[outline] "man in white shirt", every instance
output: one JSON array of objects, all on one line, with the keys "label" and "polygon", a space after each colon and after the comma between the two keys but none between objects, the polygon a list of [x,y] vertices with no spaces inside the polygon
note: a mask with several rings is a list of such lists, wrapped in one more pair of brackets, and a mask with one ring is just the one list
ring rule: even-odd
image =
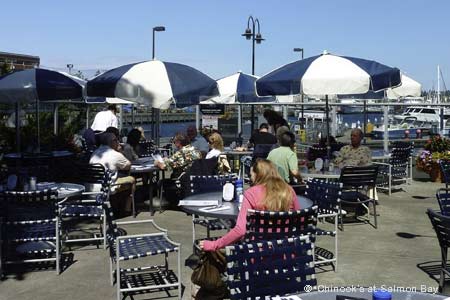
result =
[{"label": "man in white shirt", "polygon": [[111,194],[111,204],[116,211],[116,213],[128,215],[131,211],[132,197],[134,197],[135,185],[135,179],[131,176],[119,176],[119,171],[129,171],[131,167],[131,163],[122,153],[118,151],[119,147],[119,142],[116,136],[112,133],[106,132],[101,135],[101,146],[94,151],[89,162],[91,164],[101,164],[106,168],[113,172],[113,183],[116,187]]},{"label": "man in white shirt", "polygon": [[118,119],[116,115],[117,111],[117,109],[116,105],[109,105],[107,110],[101,111],[97,113],[91,126],[91,129],[95,131],[99,131],[103,132],[104,131],[109,127],[113,127],[118,128]]}]

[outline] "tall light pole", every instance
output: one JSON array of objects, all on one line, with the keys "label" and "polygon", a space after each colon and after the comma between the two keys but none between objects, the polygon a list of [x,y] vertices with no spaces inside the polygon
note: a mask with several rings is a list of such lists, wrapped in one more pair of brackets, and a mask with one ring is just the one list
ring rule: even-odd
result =
[{"label": "tall light pole", "polygon": [[[301,109],[301,117],[300,128],[303,129],[305,128],[304,111],[304,106],[303,104],[304,100],[304,96],[302,91],[301,96],[301,100],[302,104]],[[304,57],[304,48],[294,48],[293,51],[296,52],[301,52],[301,58],[303,61]]]},{"label": "tall light pole", "polygon": [[[247,28],[243,34],[241,35],[243,36],[248,40],[252,40],[252,75],[255,75],[255,44],[259,44],[263,41],[264,41],[260,32],[260,23],[258,19],[259,18],[253,18],[253,16],[249,16],[247,23]],[[254,105],[252,105],[251,110],[251,132],[253,132],[254,126]],[[256,30],[256,24],[257,26],[257,33]],[[252,25],[250,28],[250,24]]]},{"label": "tall light pole", "polygon": [[[159,145],[159,129],[160,117],[160,113],[159,109],[152,108],[152,138],[155,142],[158,147]],[[165,27],[163,26],[155,26],[157,27],[153,27],[152,34],[152,60],[156,59],[155,58],[155,32],[160,32],[165,31]]]}]

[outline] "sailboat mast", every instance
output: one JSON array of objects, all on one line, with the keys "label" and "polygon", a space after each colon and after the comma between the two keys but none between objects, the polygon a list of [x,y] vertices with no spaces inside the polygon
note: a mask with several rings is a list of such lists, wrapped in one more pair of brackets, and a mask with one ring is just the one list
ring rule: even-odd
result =
[{"label": "sailboat mast", "polygon": [[437,69],[437,76],[438,74],[437,79],[438,77],[437,84],[437,103],[440,104],[440,68],[438,64]]}]

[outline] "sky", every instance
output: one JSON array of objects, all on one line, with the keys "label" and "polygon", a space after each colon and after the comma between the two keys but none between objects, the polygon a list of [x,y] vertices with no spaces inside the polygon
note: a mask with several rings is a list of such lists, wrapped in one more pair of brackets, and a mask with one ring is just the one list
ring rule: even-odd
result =
[{"label": "sky", "polygon": [[166,26],[166,32],[156,32],[156,58],[163,61],[182,63],[194,67],[216,79],[230,75],[238,71],[251,73],[252,61],[252,43],[241,36],[247,27],[247,20],[250,15],[258,19],[260,24],[260,32],[266,40],[256,46],[255,74],[260,76],[280,66],[301,58],[300,52],[293,52],[293,48],[304,48],[305,57],[319,55],[325,50],[334,54],[370,59],[398,68],[422,84],[423,89],[437,88],[437,66],[440,66],[446,86],[450,90],[450,0],[332,0],[312,1],[296,0],[273,1],[255,0],[204,0],[200,1],[178,0],[153,1],[149,0],[107,1],[100,0],[54,1],[46,0],[30,1],[1,1],[0,10],[0,51],[35,55],[40,57],[42,67],[66,70],[66,64],[73,64],[74,68],[92,76],[96,69],[107,70],[121,65],[152,59],[152,28],[156,26]]}]

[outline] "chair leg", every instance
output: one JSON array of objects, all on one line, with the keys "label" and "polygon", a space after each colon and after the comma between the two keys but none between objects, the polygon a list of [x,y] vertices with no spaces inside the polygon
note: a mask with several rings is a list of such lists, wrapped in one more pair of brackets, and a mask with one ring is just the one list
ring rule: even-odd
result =
[{"label": "chair leg", "polygon": [[56,258],[55,256],[56,262],[56,271],[59,276],[60,272],[60,235],[59,222],[59,218],[57,218],[55,223],[56,223],[56,243],[55,247],[56,245]]},{"label": "chair leg", "polygon": [[177,256],[178,262],[177,260],[178,268],[178,299],[182,300],[182,292],[181,271],[181,247],[182,246],[178,247],[178,258]]},{"label": "chair leg", "polygon": [[106,249],[107,240],[106,233],[106,216],[104,210],[103,213],[103,217],[102,215],[103,221],[103,229],[102,227],[103,235],[103,249]]},{"label": "chair leg", "polygon": [[113,261],[111,257],[110,260],[110,283],[112,287],[114,284],[114,280],[113,265]]},{"label": "chair leg", "polygon": [[439,292],[442,292],[443,288],[445,284],[445,276],[446,272],[444,270],[446,269],[447,259],[447,248],[443,247],[441,249],[441,268],[439,284]]},{"label": "chair leg", "polygon": [[377,215],[376,208],[376,204],[375,200],[372,201],[374,216],[374,223],[376,230],[377,228]]},{"label": "chair leg", "polygon": [[336,215],[335,218],[335,237],[334,235],[335,243],[335,267],[334,269],[336,273],[338,270],[338,215]]}]

